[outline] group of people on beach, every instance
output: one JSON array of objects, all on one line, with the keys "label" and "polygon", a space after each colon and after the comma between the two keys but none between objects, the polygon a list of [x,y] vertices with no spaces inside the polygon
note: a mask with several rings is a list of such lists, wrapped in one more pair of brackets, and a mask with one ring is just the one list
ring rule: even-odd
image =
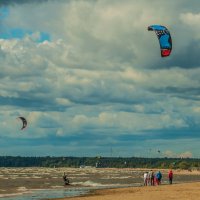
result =
[{"label": "group of people on beach", "polygon": [[[145,172],[144,175],[144,186],[149,186],[149,185],[153,186],[156,185],[160,185],[161,183],[162,177],[162,173],[159,171],[158,171],[154,173],[151,169],[149,172]],[[173,177],[173,173],[171,169],[168,174],[169,185],[170,184],[172,184]]]},{"label": "group of people on beach", "polygon": [[[154,173],[153,170],[148,171],[150,172],[145,172],[144,175],[144,186],[149,186],[160,185],[161,183],[162,177],[162,173],[159,171],[158,171]],[[68,185],[70,184],[69,179],[64,171],[63,177],[64,185]],[[168,174],[169,185],[170,184],[172,184],[173,177],[173,173],[171,169]]]}]

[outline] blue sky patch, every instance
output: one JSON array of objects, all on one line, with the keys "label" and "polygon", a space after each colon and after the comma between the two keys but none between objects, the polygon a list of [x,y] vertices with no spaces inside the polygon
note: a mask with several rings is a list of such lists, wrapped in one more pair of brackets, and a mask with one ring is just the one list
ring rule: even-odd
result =
[{"label": "blue sky patch", "polygon": [[[13,39],[13,38],[17,39],[21,39],[28,35],[32,35],[36,32],[31,30],[26,30],[22,28],[18,27],[16,28],[12,28],[10,29],[6,27],[4,23],[1,24],[0,38],[5,39]],[[1,19],[3,23],[3,20],[9,16],[10,12],[9,7],[2,6],[4,7],[0,7],[0,21]],[[44,32],[40,32],[40,36],[36,39],[36,42],[40,43],[46,40],[49,41],[50,41],[50,35],[48,33]]]},{"label": "blue sky patch", "polygon": [[[25,36],[30,35],[30,36],[34,34],[34,32],[29,30],[25,30],[20,28],[16,28],[12,29],[8,31],[6,31],[0,32],[0,38],[5,39],[23,39]],[[40,43],[41,42],[46,41],[44,40],[50,41],[50,36],[49,34],[44,32],[40,32],[40,34],[38,38],[37,37],[36,42]]]},{"label": "blue sky patch", "polygon": [[1,20],[5,18],[9,15],[9,11],[8,7],[3,7],[5,6],[1,7],[0,8],[0,18]]}]

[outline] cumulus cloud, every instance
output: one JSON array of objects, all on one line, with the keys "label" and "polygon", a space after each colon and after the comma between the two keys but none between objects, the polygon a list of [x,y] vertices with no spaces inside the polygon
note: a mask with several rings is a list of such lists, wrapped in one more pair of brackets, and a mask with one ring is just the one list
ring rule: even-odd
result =
[{"label": "cumulus cloud", "polygon": [[169,150],[168,150],[163,153],[165,157],[174,158],[192,158],[193,156],[192,152],[188,151],[180,153],[179,154],[171,151]]},{"label": "cumulus cloud", "polygon": [[[197,137],[196,131],[199,130],[199,89],[200,75],[198,54],[199,50],[199,38],[198,21],[199,15],[196,9],[200,2],[193,0],[193,6],[185,0],[181,2],[175,1],[162,2],[157,0],[149,1],[143,0],[139,2],[127,0],[123,1],[81,1],[38,1],[34,3],[21,1],[11,5],[7,5],[7,15],[1,21],[2,31],[0,35],[0,59],[1,65],[0,78],[0,99],[1,107],[0,116],[2,120],[1,127],[3,131],[2,135],[12,138],[18,137],[18,123],[10,121],[20,115],[25,115],[29,123],[29,128],[20,138],[32,139],[34,145],[34,140],[45,138],[50,142],[52,138],[58,138],[58,142],[65,138],[73,144],[81,145],[82,150],[92,139],[94,149],[102,150],[100,145],[117,144],[120,148],[131,147],[130,136],[135,143],[135,151],[142,140],[149,137],[154,141],[157,137],[169,139],[173,137],[177,141],[182,137],[178,132],[183,131],[183,137]],[[173,40],[173,48],[172,55],[167,58],[160,58],[159,45],[155,33],[146,31],[149,24],[164,24],[170,29]],[[17,29],[22,29],[26,33],[21,37],[15,37],[7,34]],[[42,33],[48,34],[51,39],[40,41]],[[16,124],[9,128],[10,123]],[[107,142],[102,143],[107,137]]]},{"label": "cumulus cloud", "polygon": [[181,153],[179,156],[182,158],[191,158],[192,157],[192,153],[188,151],[188,152]]}]

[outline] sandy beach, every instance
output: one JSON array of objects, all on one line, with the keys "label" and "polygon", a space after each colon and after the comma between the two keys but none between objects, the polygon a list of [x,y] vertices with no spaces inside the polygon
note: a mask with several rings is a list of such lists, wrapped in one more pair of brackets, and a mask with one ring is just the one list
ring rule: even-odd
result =
[{"label": "sandy beach", "polygon": [[[125,188],[115,189],[99,190],[95,192],[95,193],[88,196],[69,198],[65,198],[61,200],[151,200],[155,199],[164,200],[199,200],[200,198],[200,182],[196,182],[194,183],[187,183],[170,185],[166,185],[143,187],[137,187]],[[58,199],[56,200],[60,200],[62,199]]]}]

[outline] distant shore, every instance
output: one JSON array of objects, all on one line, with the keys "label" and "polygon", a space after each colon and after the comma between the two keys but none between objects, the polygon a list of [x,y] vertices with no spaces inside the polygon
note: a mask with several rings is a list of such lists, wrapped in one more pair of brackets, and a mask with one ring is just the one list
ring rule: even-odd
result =
[{"label": "distant shore", "polygon": [[58,200],[155,200],[153,199],[158,200],[156,199],[163,200],[196,200],[200,199],[200,182],[196,182],[194,183],[185,183],[169,185],[151,186],[122,188],[118,189],[114,189],[98,190],[90,195],[85,195],[87,196],[69,198],[55,199]]}]

